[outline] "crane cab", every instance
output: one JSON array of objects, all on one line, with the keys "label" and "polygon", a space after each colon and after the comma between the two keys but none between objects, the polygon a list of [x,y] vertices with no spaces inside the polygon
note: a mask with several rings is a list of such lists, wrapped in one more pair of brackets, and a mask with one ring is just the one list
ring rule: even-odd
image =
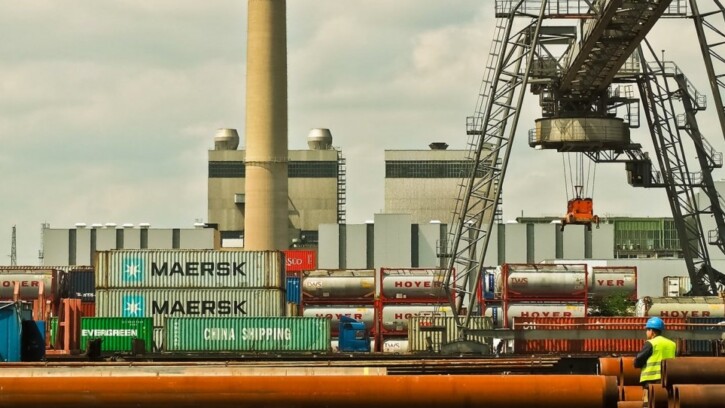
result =
[{"label": "crane cab", "polygon": [[347,316],[343,316],[340,318],[339,329],[339,350],[342,352],[371,352],[370,339],[369,332],[364,322],[361,322]]}]

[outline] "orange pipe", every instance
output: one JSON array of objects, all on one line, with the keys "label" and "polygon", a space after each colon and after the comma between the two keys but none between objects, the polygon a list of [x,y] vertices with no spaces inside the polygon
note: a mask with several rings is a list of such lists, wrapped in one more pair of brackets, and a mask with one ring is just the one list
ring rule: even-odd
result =
[{"label": "orange pipe", "polygon": [[643,401],[643,397],[644,391],[643,387],[639,385],[634,385],[632,386],[625,386],[621,387],[623,392],[622,391],[622,396],[621,400],[626,401],[639,401],[639,402]]},{"label": "orange pipe", "polygon": [[683,384],[683,385],[673,385],[673,395],[674,407],[679,408],[704,408],[722,406],[725,401],[725,385],[695,385]]},{"label": "orange pipe", "polygon": [[591,408],[616,406],[617,397],[616,380],[612,377],[573,375],[489,376],[479,375],[463,376],[238,376],[80,377],[0,377],[0,407],[38,406],[69,407],[97,406],[110,407],[130,406],[139,407],[234,407],[238,408],[283,407],[317,408],[327,406],[362,407],[472,407],[541,408],[548,407],[571,408],[587,407]]},{"label": "orange pipe", "polygon": [[621,367],[620,358],[604,357],[599,358],[599,374],[605,376],[612,376],[619,377],[621,371]]},{"label": "orange pipe", "polygon": [[634,367],[634,357],[622,357],[620,360],[620,373],[619,384],[625,386],[631,386],[640,384],[639,380],[640,376],[640,369]]},{"label": "orange pipe", "polygon": [[667,390],[659,384],[648,384],[648,408],[668,408],[668,394]]},{"label": "orange pipe", "polygon": [[670,388],[676,384],[725,384],[725,360],[721,357],[678,357],[678,358],[666,360],[662,362],[662,376],[663,384],[666,388]]},{"label": "orange pipe", "polygon": [[617,404],[617,408],[642,408],[644,402],[640,401],[619,401]]}]

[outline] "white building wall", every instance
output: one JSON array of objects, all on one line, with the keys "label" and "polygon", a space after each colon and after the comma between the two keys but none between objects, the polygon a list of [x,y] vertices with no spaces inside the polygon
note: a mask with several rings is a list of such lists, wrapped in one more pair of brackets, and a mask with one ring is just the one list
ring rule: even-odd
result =
[{"label": "white building wall", "polygon": [[582,225],[567,225],[563,232],[563,259],[585,259],[585,237],[584,232],[586,227]]}]

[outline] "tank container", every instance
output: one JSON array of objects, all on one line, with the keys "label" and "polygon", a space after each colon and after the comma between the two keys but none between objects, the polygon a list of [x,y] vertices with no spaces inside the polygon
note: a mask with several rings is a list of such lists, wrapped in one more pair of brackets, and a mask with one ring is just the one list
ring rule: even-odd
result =
[{"label": "tank container", "polygon": [[357,306],[336,305],[334,306],[305,306],[301,314],[305,317],[311,317],[326,318],[331,320],[331,331],[333,334],[338,333],[340,320],[343,315],[365,323],[366,327],[372,332],[376,332],[375,328],[376,316],[376,310],[372,305],[368,306]]},{"label": "tank container", "polygon": [[341,301],[349,303],[352,301],[373,301],[375,294],[375,270],[358,270],[354,271],[346,270],[317,270],[319,271],[303,272],[301,277],[302,297],[304,302],[320,302]]},{"label": "tank container", "polygon": [[503,270],[504,296],[509,299],[568,298],[579,298],[586,297],[587,291],[587,266],[582,264],[504,264]]},{"label": "tank container", "polygon": [[682,297],[674,298],[666,297],[658,298],[646,297],[638,300],[635,309],[636,315],[641,317],[650,316],[681,318],[708,318],[725,317],[725,304],[723,299],[714,295],[709,297]]},{"label": "tank container", "polygon": [[393,300],[442,301],[447,300],[447,296],[443,288],[443,284],[445,279],[446,270],[438,269],[395,269],[381,268],[381,291],[380,291],[382,299]]},{"label": "tank container", "polygon": [[402,305],[384,304],[381,309],[380,318],[380,322],[381,330],[385,332],[397,332],[403,334],[407,334],[409,321],[410,318],[418,316],[453,316],[453,312],[450,306],[446,305]]},{"label": "tank container", "polygon": [[0,300],[13,300],[15,287],[17,286],[19,294],[20,300],[34,300],[39,297],[41,285],[46,299],[57,299],[61,297],[61,286],[59,281],[62,277],[64,273],[53,269],[48,269],[44,270],[38,269],[21,270],[17,269],[0,270]]},{"label": "tank container", "polygon": [[586,305],[582,302],[510,302],[505,305],[505,319],[506,327],[511,327],[514,318],[521,317],[527,318],[542,317],[567,318],[572,317],[586,317]]},{"label": "tank container", "polygon": [[633,299],[637,299],[637,268],[633,266],[617,267],[606,266],[604,267],[591,267],[589,292],[595,297],[602,297],[618,293],[622,293]]}]

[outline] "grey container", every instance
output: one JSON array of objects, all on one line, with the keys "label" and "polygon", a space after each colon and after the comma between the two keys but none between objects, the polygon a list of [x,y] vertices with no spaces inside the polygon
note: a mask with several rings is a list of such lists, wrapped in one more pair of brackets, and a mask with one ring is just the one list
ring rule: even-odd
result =
[{"label": "grey container", "polygon": [[97,252],[96,289],[125,288],[284,288],[284,254],[280,251],[174,250],[115,250]]},{"label": "grey container", "polygon": [[[457,340],[460,332],[454,316],[411,316],[408,321],[408,349],[410,353],[423,352],[440,352],[443,345],[449,342]],[[478,317],[474,316],[470,318],[469,329],[473,330],[480,329],[493,329],[493,323],[491,317]],[[492,346],[494,340],[490,337],[476,336],[470,336],[469,334],[468,339]]]},{"label": "grey container", "polygon": [[164,325],[164,318],[168,316],[183,317],[271,317],[284,315],[284,306],[285,294],[283,290],[273,289],[120,289],[105,289],[96,291],[96,317],[154,317],[154,327],[160,327]]},{"label": "grey container", "polygon": [[[717,346],[715,346],[714,342],[709,340],[687,340],[685,346],[687,355],[714,356],[714,352]],[[717,317],[715,318],[688,318],[686,322],[696,324],[720,325],[725,324],[725,318],[721,317]],[[692,326],[688,328],[688,330],[697,331],[707,331],[720,330],[720,328],[704,326]]]}]

